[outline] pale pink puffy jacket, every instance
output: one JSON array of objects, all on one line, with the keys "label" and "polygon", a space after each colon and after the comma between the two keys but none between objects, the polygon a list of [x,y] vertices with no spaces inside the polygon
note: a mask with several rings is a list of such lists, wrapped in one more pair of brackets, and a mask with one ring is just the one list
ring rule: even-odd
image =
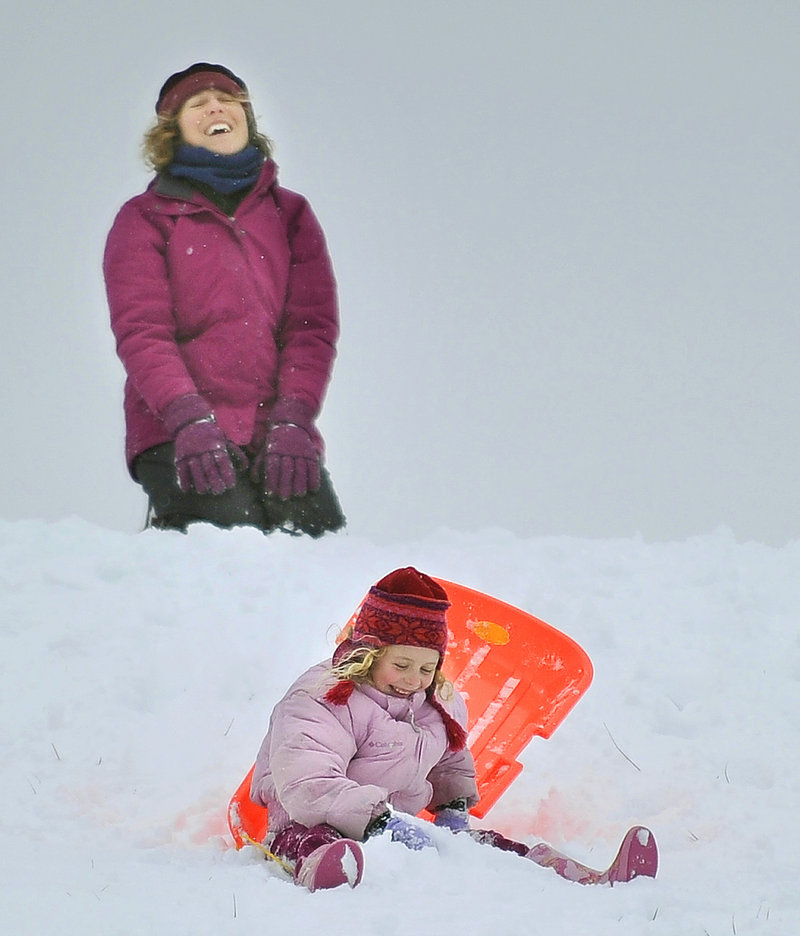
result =
[{"label": "pale pink puffy jacket", "polygon": [[[335,705],[324,700],[324,694],[332,684],[329,663],[322,663],[305,672],[291,687],[272,713],[269,728],[256,760],[250,798],[269,809],[269,831],[273,834],[292,820],[310,826],[325,822],[349,837],[362,839],[367,824],[390,804],[400,811],[412,814],[464,797],[471,806],[478,800],[474,762],[469,750],[449,752],[443,720],[421,691],[406,699],[391,697],[368,685],[358,685],[345,705]],[[444,706],[466,728],[467,712],[463,699],[458,694]]]}]

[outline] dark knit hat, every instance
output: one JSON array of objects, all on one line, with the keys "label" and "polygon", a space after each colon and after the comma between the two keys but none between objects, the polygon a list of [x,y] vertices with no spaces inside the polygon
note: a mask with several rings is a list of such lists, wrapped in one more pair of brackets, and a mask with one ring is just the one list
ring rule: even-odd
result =
[{"label": "dark knit hat", "polygon": [[210,88],[236,95],[249,93],[244,81],[222,65],[200,62],[170,76],[161,88],[155,108],[158,115],[164,117],[174,116],[188,98]]},{"label": "dark knit hat", "polygon": [[[392,571],[372,587],[358,612],[351,634],[340,643],[333,655],[334,666],[344,661],[354,651],[361,648],[378,648],[395,645],[420,647],[435,650],[440,656],[437,673],[446,650],[448,637],[446,612],[450,605],[445,590],[432,578],[410,566]],[[428,701],[440,714],[444,722],[450,750],[459,750],[465,746],[466,732],[446,711],[435,696],[435,680],[427,690]],[[342,679],[330,688],[324,697],[328,702],[337,705],[346,704],[356,686],[352,680]]]}]

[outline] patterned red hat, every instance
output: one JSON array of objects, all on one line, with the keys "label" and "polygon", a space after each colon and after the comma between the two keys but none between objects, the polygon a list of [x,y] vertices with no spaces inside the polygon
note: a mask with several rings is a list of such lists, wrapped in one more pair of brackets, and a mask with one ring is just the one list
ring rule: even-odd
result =
[{"label": "patterned red hat", "polygon": [[[360,608],[351,634],[339,644],[333,656],[334,666],[346,659],[354,650],[365,647],[376,648],[394,645],[422,647],[437,651],[440,655],[440,665],[446,650],[448,637],[446,612],[450,605],[446,592],[435,580],[410,566],[392,571],[372,587]],[[427,689],[428,701],[440,714],[444,722],[450,750],[460,750],[466,744],[466,732],[444,708],[434,694],[435,682]],[[353,680],[343,679],[332,686],[324,696],[327,702],[337,705],[346,705],[355,687]]]},{"label": "patterned red hat", "polygon": [[392,571],[372,587],[359,610],[352,633],[339,645],[332,660],[336,665],[355,649],[362,647],[380,647],[392,645],[402,645],[428,648],[437,651],[443,658],[447,645],[446,612],[450,605],[445,590],[434,580],[410,566]]}]

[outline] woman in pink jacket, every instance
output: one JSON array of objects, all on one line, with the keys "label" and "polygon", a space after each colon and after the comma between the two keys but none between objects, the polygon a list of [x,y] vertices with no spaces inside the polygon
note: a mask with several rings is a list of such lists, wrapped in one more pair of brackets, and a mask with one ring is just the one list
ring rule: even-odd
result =
[{"label": "woman in pink jacket", "polygon": [[430,833],[412,817],[426,809],[434,814],[434,825],[469,834],[481,843],[518,854],[580,883],[614,883],[642,875],[654,876],[657,864],[655,841],[649,831],[637,826],[628,833],[614,863],[603,873],[577,864],[543,843],[530,847],[489,830],[469,830],[469,810],[478,800],[474,761],[466,745],[467,705],[439,670],[447,647],[447,594],[438,582],[410,567],[393,571],[370,589],[349,636],[337,647],[332,660],[313,667],[296,680],[272,712],[268,731],[255,762],[250,793],[252,801],[268,809],[268,832],[264,843],[268,853],[292,871],[296,881],[312,890],[360,883],[364,864],[362,842],[383,833],[414,850],[435,845]]},{"label": "woman in pink jacket", "polygon": [[323,462],[323,442],[316,424],[331,373],[339,330],[336,284],[323,233],[305,198],[278,185],[270,141],[258,131],[245,83],[224,66],[198,63],[171,76],[162,87],[156,104],[157,122],[145,137],[145,157],[157,173],[145,192],[127,202],[119,212],[107,240],[104,269],[112,327],[127,376],[125,399],[127,461],[131,472],[149,496],[151,525],[182,530],[196,520],[226,527],[243,524],[315,535],[341,528],[345,520]]}]

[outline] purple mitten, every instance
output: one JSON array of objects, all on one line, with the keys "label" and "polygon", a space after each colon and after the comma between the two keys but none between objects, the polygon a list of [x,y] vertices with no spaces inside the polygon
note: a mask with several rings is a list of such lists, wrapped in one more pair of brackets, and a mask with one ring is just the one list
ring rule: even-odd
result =
[{"label": "purple mitten", "polygon": [[310,406],[298,399],[278,399],[271,407],[269,416],[270,426],[264,444],[252,464],[250,476],[253,483],[263,485],[266,494],[277,496],[283,500],[294,496],[301,497],[320,488],[320,460],[314,424],[314,412]]},{"label": "purple mitten", "polygon": [[422,827],[404,819],[397,814],[393,814],[386,823],[385,830],[390,832],[392,841],[401,843],[411,850],[419,851],[427,847],[435,847],[433,840]]},{"label": "purple mitten", "polygon": [[315,444],[307,431],[299,426],[288,424],[282,424],[271,427],[264,446],[252,463],[251,478],[255,483],[262,483],[267,494],[276,495],[283,500],[318,490],[320,486],[320,460]]},{"label": "purple mitten", "polygon": [[211,493],[220,494],[236,485],[236,474],[231,457],[228,451],[226,438],[213,420],[204,420],[188,424],[179,431],[175,440],[175,462],[179,485],[183,491],[195,490],[199,494]]},{"label": "purple mitten", "polygon": [[[175,463],[179,486],[184,491],[194,490],[200,494],[210,493],[220,494],[236,485],[236,474],[225,435],[215,422],[213,412],[203,398],[194,393],[176,399],[164,409],[163,418],[166,431],[175,439]],[[244,455],[237,449],[238,454]]]},{"label": "purple mitten", "polygon": [[462,798],[453,801],[437,808],[434,813],[434,825],[447,828],[454,833],[469,830],[469,814],[466,804],[466,800]]},{"label": "purple mitten", "polygon": [[320,474],[319,457],[312,439],[306,430],[296,425],[283,424],[272,427],[268,435],[266,445],[266,465],[265,478],[267,491],[285,500],[292,496],[303,496],[309,492],[318,490],[320,485]]}]

